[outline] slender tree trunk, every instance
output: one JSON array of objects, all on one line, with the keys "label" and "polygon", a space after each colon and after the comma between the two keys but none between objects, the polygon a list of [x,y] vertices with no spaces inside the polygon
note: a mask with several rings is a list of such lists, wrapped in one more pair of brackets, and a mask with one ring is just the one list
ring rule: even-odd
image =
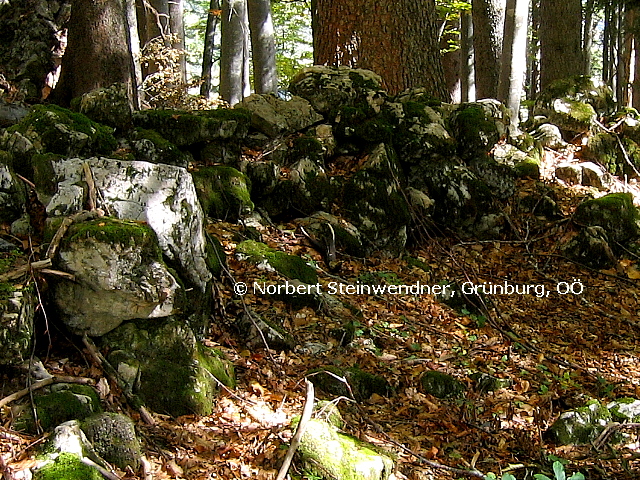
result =
[{"label": "slender tree trunk", "polygon": [[460,66],[461,70],[460,74],[461,80],[461,102],[475,101],[475,85],[474,62],[473,37],[473,28],[470,12],[461,12],[461,26],[460,43],[461,59]]},{"label": "slender tree trunk", "polygon": [[547,87],[552,81],[581,74],[583,70],[582,49],[582,9],[581,0],[540,0],[540,20],[541,74],[541,89]]},{"label": "slender tree trunk", "polygon": [[245,22],[246,16],[246,9],[245,0],[225,0],[223,3],[221,29],[220,88],[221,97],[230,104],[234,105],[243,99],[245,91],[246,74],[245,61],[248,56],[246,51],[248,31],[248,27]]},{"label": "slender tree trunk", "polygon": [[187,81],[187,68],[185,39],[184,14],[183,0],[169,0],[168,4],[169,8],[169,23],[171,34],[173,35],[172,48],[183,51],[179,59],[179,64],[182,82],[185,85]]},{"label": "slender tree trunk", "polygon": [[214,62],[215,40],[216,30],[219,22],[220,14],[220,0],[210,0],[204,42],[204,46],[201,77],[202,83],[200,89],[200,94],[208,99],[211,95],[212,85],[212,71]]},{"label": "slender tree trunk", "polygon": [[619,13],[620,17],[620,32],[619,36],[620,40],[618,78],[618,94],[617,98],[619,106],[630,106],[631,62],[633,45],[633,37],[631,33],[635,19],[635,9],[621,5]]},{"label": "slender tree trunk", "polygon": [[582,36],[583,52],[583,74],[589,76],[591,73],[592,56],[591,51],[593,45],[594,31],[593,25],[594,21],[593,19],[594,9],[594,0],[587,0],[584,9],[584,19]]},{"label": "slender tree trunk", "polygon": [[602,80],[605,84],[610,85],[613,71],[612,66],[611,49],[612,37],[613,39],[612,31],[614,28],[612,24],[612,6],[606,1],[604,11],[604,21],[602,53]]},{"label": "slender tree trunk", "polygon": [[393,94],[408,88],[423,86],[435,99],[450,100],[445,84],[437,38],[435,0],[311,0],[314,49],[314,60],[315,64],[342,65],[370,69],[382,76],[388,91]]},{"label": "slender tree trunk", "polygon": [[126,0],[125,3],[127,26],[127,39],[131,55],[133,78],[132,90],[133,96],[133,104],[136,109],[139,109],[143,100],[143,93],[141,89],[142,81],[142,72],[140,60],[141,56],[140,41],[138,34],[138,29],[135,0]]},{"label": "slender tree trunk", "polygon": [[527,62],[526,56],[527,48],[527,31],[530,0],[507,0],[507,5],[505,17],[505,24],[504,43],[502,55],[502,66],[498,98],[505,103],[511,114],[511,125],[514,129],[518,127],[520,104],[526,72]]},{"label": "slender tree trunk", "polygon": [[531,11],[531,31],[529,40],[528,55],[528,79],[527,83],[528,87],[528,98],[531,99],[535,98],[539,94],[540,78],[540,47],[539,40],[540,18],[539,0],[532,0]]},{"label": "slender tree trunk", "polygon": [[69,24],[68,47],[62,60],[61,79],[55,91],[55,99],[62,104],[67,104],[73,98],[95,89],[108,86],[116,82],[122,82],[128,86],[130,100],[133,96],[133,64],[127,40],[128,36],[124,4],[119,0],[73,0],[71,17]]},{"label": "slender tree trunk", "polygon": [[474,40],[476,87],[476,94],[478,98],[497,98],[498,90],[502,44],[502,34],[504,23],[504,10],[505,0],[472,0],[472,12]]},{"label": "slender tree trunk", "polygon": [[[445,83],[452,102],[457,103],[461,102],[461,63],[462,59],[461,50],[457,49],[448,51],[442,55],[442,62],[445,79]],[[460,35],[445,32],[444,30],[447,26],[448,20],[441,25],[443,33],[440,37],[440,50],[449,50],[449,41]],[[459,18],[456,25],[451,25],[455,30],[460,31]]]},{"label": "slender tree trunk", "polygon": [[249,24],[251,37],[254,83],[254,88],[257,93],[276,93],[278,84],[276,69],[276,60],[275,37],[271,11],[271,4],[270,0],[247,0]]},{"label": "slender tree trunk", "polygon": [[634,31],[634,77],[632,85],[632,105],[635,109],[640,111],[640,32]]}]

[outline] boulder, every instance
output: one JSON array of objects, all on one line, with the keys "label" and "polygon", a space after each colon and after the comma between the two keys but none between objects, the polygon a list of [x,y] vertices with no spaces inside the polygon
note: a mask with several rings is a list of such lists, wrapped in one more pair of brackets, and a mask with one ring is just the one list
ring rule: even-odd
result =
[{"label": "boulder", "polygon": [[22,119],[28,115],[28,109],[25,107],[18,104],[12,103],[7,103],[4,99],[0,97],[0,128],[5,128],[13,125],[20,122]]},{"label": "boulder", "polygon": [[593,268],[608,268],[616,265],[616,259],[611,246],[605,229],[600,226],[590,226],[583,229],[562,248],[564,254],[575,261]]},{"label": "boulder", "polygon": [[204,231],[204,218],[197,196],[191,175],[183,168],[173,166],[133,161],[127,161],[105,158],[47,160],[37,167],[42,173],[35,172],[42,178],[50,177],[50,183],[55,193],[49,196],[43,183],[38,184],[40,200],[46,204],[47,212],[50,217],[69,215],[76,213],[85,205],[87,193],[82,185],[84,162],[90,167],[95,183],[103,201],[99,206],[116,218],[147,223],[157,236],[163,256],[178,272],[182,279],[197,287],[198,291],[203,292],[211,277],[207,264],[207,243]]},{"label": "boulder", "polygon": [[346,434],[340,432],[340,428],[324,420],[314,418],[309,420],[300,441],[299,452],[303,466],[307,471],[312,472],[319,478],[333,478],[343,480],[389,480],[392,476],[394,469],[394,462],[392,456],[373,445]]},{"label": "boulder", "polygon": [[234,168],[226,166],[215,166],[198,169],[192,173],[193,180],[199,200],[205,214],[212,218],[235,221],[252,213],[254,206],[250,196],[250,183],[247,176]]},{"label": "boulder", "polygon": [[598,402],[594,401],[586,406],[562,413],[549,429],[548,434],[558,445],[577,445],[588,444],[596,440],[611,420],[612,416],[609,410]]},{"label": "boulder", "polygon": [[123,131],[131,127],[132,123],[133,106],[131,102],[128,90],[130,87],[123,83],[116,83],[111,86],[97,89],[82,95],[71,102],[72,109],[85,115],[93,121],[113,127]]},{"label": "boulder", "polygon": [[274,270],[290,279],[297,279],[309,285],[315,285],[318,281],[317,274],[314,268],[310,266],[301,258],[295,255],[290,255],[269,247],[263,243],[258,242],[251,240],[247,240],[237,244],[236,251],[240,260],[247,260],[260,266],[267,269]]},{"label": "boulder", "polygon": [[211,413],[219,387],[219,382],[230,388],[235,387],[235,376],[232,364],[217,350],[207,347],[197,340],[193,331],[185,323],[171,317],[163,320],[126,322],[102,338],[102,345],[109,350],[107,358],[120,374],[133,395],[138,396],[142,404],[157,412],[177,416],[188,414],[207,415]]},{"label": "boulder", "polygon": [[543,147],[547,147],[556,150],[564,147],[568,145],[562,137],[562,134],[560,130],[557,126],[550,123],[543,123],[537,127],[534,131],[531,132],[531,136]]},{"label": "boulder", "polygon": [[235,108],[241,108],[251,113],[251,124],[253,128],[271,137],[300,131],[322,120],[324,118],[314,110],[309,102],[303,98],[294,96],[287,100],[281,99],[272,94],[253,94],[241,101]]},{"label": "boulder", "polygon": [[296,220],[297,225],[303,228],[323,245],[328,245],[331,240],[331,232],[328,227],[330,224],[335,236],[335,245],[338,252],[358,257],[365,257],[366,251],[361,234],[355,226],[344,219],[339,218],[326,212],[319,211],[307,217]]},{"label": "boulder", "polygon": [[177,166],[186,168],[192,159],[190,154],[181,150],[175,145],[162,137],[156,131],[138,128],[133,133],[130,142],[130,146],[133,155],[136,160],[157,164],[164,164]]},{"label": "boulder", "polygon": [[557,165],[554,172],[556,177],[564,182],[569,185],[582,185],[582,169],[579,164],[564,162]]},{"label": "boulder", "polygon": [[7,129],[8,134],[18,133],[29,141],[35,153],[54,153],[67,156],[79,155],[108,154],[114,151],[117,145],[112,128],[92,121],[84,115],[55,105],[34,105],[30,110],[28,115],[19,123]]},{"label": "boulder", "polygon": [[617,175],[626,175],[633,178],[638,177],[637,171],[640,169],[640,147],[632,138],[620,137],[614,133],[603,132],[589,137],[588,141],[582,152],[582,157],[586,160],[590,160],[598,163],[602,165],[610,172]]},{"label": "boulder", "polygon": [[596,199],[586,200],[577,206],[574,216],[574,220],[578,225],[587,226],[599,226],[603,228],[609,240],[613,242],[623,242],[635,238],[639,235],[638,210],[634,205],[631,193],[612,193]]},{"label": "boulder", "polygon": [[308,375],[309,380],[313,383],[315,387],[328,394],[338,397],[342,396],[348,398],[352,398],[359,402],[367,400],[374,394],[386,397],[391,397],[394,393],[393,389],[386,379],[378,375],[371,374],[356,367],[352,367],[344,369],[332,366],[327,366],[310,371]]},{"label": "boulder", "polygon": [[386,97],[386,93],[382,89],[382,78],[370,70],[354,69],[344,66],[333,67],[316,65],[302,69],[292,80],[289,89],[293,94],[308,100],[315,110],[321,114],[334,116],[338,109],[343,106],[353,107],[355,106],[366,107],[377,114]]},{"label": "boulder", "polygon": [[89,417],[80,422],[80,426],[87,439],[91,443],[93,450],[99,457],[123,470],[130,466],[135,472],[139,467],[142,454],[140,443],[136,435],[134,425],[131,419],[124,415],[116,413],[101,413]]},{"label": "boulder", "polygon": [[496,100],[487,99],[481,101],[461,104],[453,113],[449,119],[452,135],[456,139],[458,147],[458,155],[466,161],[475,158],[485,158],[497,142],[506,136],[509,119],[505,106]]},{"label": "boulder", "polygon": [[37,416],[37,421],[34,417],[30,403],[22,403],[13,407],[13,428],[35,434],[40,429],[50,431],[62,423],[72,420],[82,420],[96,413],[101,413],[102,409],[98,395],[94,388],[86,385],[58,383],[34,393],[33,402]]},{"label": "boulder", "polygon": [[95,336],[103,335],[127,320],[133,319],[166,317],[179,311],[184,306],[184,291],[164,264],[156,235],[148,225],[128,221],[104,218],[72,225],[63,240],[55,264],[57,269],[70,273],[75,277],[73,281],[62,279],[53,284],[53,298],[58,307],[62,320],[74,333]]}]

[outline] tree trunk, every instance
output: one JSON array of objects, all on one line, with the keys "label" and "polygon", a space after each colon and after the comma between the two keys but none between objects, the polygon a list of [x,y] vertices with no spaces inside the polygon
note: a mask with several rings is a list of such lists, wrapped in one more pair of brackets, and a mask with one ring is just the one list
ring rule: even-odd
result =
[{"label": "tree trunk", "polygon": [[634,62],[634,77],[632,85],[632,105],[635,109],[640,111],[640,33],[634,29],[634,55],[635,53]]},{"label": "tree trunk", "polygon": [[583,56],[581,40],[582,30],[582,15],[581,0],[540,0],[540,27],[539,31],[541,54],[541,88],[543,89],[555,80],[580,75],[583,71]]},{"label": "tree trunk", "polygon": [[631,33],[635,19],[635,9],[624,5],[620,5],[619,10],[619,23],[620,27],[619,32],[619,50],[618,61],[617,100],[620,107],[630,106],[630,104],[631,63],[633,42],[633,37]]},{"label": "tree trunk", "polygon": [[505,16],[504,42],[502,56],[502,66],[500,79],[498,99],[505,103],[511,114],[511,126],[517,129],[519,122],[519,116],[520,104],[526,72],[527,62],[526,56],[527,50],[527,39],[528,19],[530,0],[507,0]]},{"label": "tree trunk", "polygon": [[245,0],[225,0],[223,3],[221,29],[220,88],[221,97],[233,106],[244,98],[246,77],[245,64],[248,54],[246,50],[248,31],[248,25],[246,25],[246,9]]},{"label": "tree trunk", "polygon": [[504,10],[505,0],[472,0],[472,13],[474,40],[476,87],[476,97],[481,98],[497,98],[498,90],[502,44],[502,34],[504,23]]},{"label": "tree trunk", "polygon": [[216,30],[219,22],[220,14],[220,0],[210,0],[208,15],[204,40],[204,46],[201,78],[202,82],[200,89],[200,94],[206,98],[210,98],[212,86],[212,71],[214,62],[215,40]]},{"label": "tree trunk", "polygon": [[342,65],[369,69],[381,75],[388,91],[393,94],[408,88],[423,86],[435,98],[448,101],[448,93],[446,89],[437,38],[435,0],[342,0],[311,0],[314,53],[315,64]]},{"label": "tree trunk", "polygon": [[170,31],[173,36],[172,45],[171,43],[172,48],[183,51],[179,58],[179,66],[181,75],[182,83],[186,85],[187,79],[187,68],[185,38],[185,36],[183,2],[182,0],[171,0],[168,2],[169,8],[169,19]]},{"label": "tree trunk", "polygon": [[531,11],[531,32],[529,40],[528,55],[528,79],[527,83],[528,87],[528,98],[532,99],[536,98],[539,92],[540,84],[540,49],[539,40],[540,18],[539,0],[532,0]]},{"label": "tree trunk", "polygon": [[247,0],[249,25],[250,29],[253,64],[254,88],[257,93],[276,93],[278,84],[276,69],[276,60],[275,37],[271,11],[271,7],[270,0]]},{"label": "tree trunk", "polygon": [[467,12],[461,12],[461,28],[460,41],[461,61],[460,65],[461,69],[461,101],[466,102],[475,101],[475,85],[474,62],[473,37],[473,29],[472,25],[471,14]]},{"label": "tree trunk", "polygon": [[119,0],[73,0],[71,17],[69,24],[68,47],[62,61],[61,81],[55,91],[55,99],[62,104],[68,104],[71,99],[95,89],[108,86],[116,82],[125,83],[129,88],[130,100],[132,96],[132,86],[133,80],[132,59],[127,40],[127,27],[124,4]]},{"label": "tree trunk", "polygon": [[584,19],[582,36],[583,54],[583,74],[589,76],[591,73],[592,56],[591,51],[593,45],[594,33],[594,21],[593,17],[594,13],[594,0],[587,0],[584,9]]},{"label": "tree trunk", "polygon": [[138,34],[138,25],[137,21],[135,0],[125,0],[125,6],[127,25],[127,38],[129,49],[131,53],[132,69],[133,74],[132,97],[134,108],[139,109],[143,100],[143,93],[141,89],[143,79],[141,65],[140,61],[141,57],[140,40]]},{"label": "tree trunk", "polygon": [[[442,56],[442,62],[445,79],[445,83],[452,102],[457,103],[461,102],[461,65],[462,57],[460,48],[451,51],[449,44],[449,40],[455,40],[454,35],[445,30],[447,22],[443,22],[443,29],[444,33],[440,38],[440,49],[447,51]],[[452,25],[458,32],[460,28],[459,19],[457,19],[458,25]],[[456,37],[460,34],[455,34]]]}]

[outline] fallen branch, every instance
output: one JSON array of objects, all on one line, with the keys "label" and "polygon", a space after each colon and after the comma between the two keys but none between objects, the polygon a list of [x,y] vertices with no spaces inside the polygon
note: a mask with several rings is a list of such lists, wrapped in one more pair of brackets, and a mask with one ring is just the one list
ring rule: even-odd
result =
[{"label": "fallen branch", "polygon": [[103,215],[102,211],[98,209],[90,211],[82,211],[64,218],[61,224],[53,238],[47,250],[46,255],[47,259],[52,259],[55,255],[62,239],[68,230],[73,224],[97,218]]},{"label": "fallen branch", "polygon": [[129,391],[125,382],[110,363],[105,358],[92,341],[87,335],[83,335],[82,341],[95,361],[102,369],[107,376],[117,385],[121,388],[129,405],[135,409],[140,413],[142,419],[149,425],[156,425],[155,421],[137,396]]},{"label": "fallen branch", "polygon": [[298,447],[306,426],[312,415],[314,403],[314,388],[313,383],[306,379],[305,380],[307,391],[302,416],[298,425],[295,433],[281,467],[275,480],[283,480],[286,476],[295,453]]},{"label": "fallen branch", "polygon": [[94,385],[94,379],[82,377],[58,376],[53,376],[53,377],[38,381],[33,383],[31,386],[14,393],[0,400],[0,408],[22,398],[32,392],[55,383],[73,383],[87,385]]}]

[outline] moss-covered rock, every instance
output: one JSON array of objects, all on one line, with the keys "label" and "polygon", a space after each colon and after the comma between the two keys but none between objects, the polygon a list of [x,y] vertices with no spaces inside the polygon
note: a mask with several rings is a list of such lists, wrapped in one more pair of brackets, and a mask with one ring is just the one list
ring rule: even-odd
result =
[{"label": "moss-covered rock", "polygon": [[464,159],[481,158],[487,155],[498,141],[506,134],[506,125],[508,121],[503,105],[499,103],[479,102],[462,104],[452,115],[449,121],[452,134],[458,144],[458,154]]},{"label": "moss-covered rock", "polygon": [[614,266],[616,262],[616,258],[610,245],[608,236],[604,228],[597,226],[590,226],[583,229],[565,245],[561,248],[563,252],[568,258],[592,268],[608,268]]},{"label": "moss-covered rock", "polygon": [[[367,250],[364,245],[362,236],[356,227],[347,221],[325,212],[319,211],[310,216],[297,220],[296,223],[303,228],[323,245],[329,245],[331,241],[331,237],[335,235],[335,245],[338,252],[358,257],[365,257]],[[332,233],[328,226],[331,225]]]},{"label": "moss-covered rock", "polygon": [[219,387],[218,381],[230,388],[235,387],[235,377],[233,365],[225,359],[223,354],[200,343],[193,332],[185,323],[170,317],[164,320],[127,322],[103,337],[103,345],[109,348],[108,359],[122,374],[131,392],[139,397],[141,402],[154,411],[175,416],[190,414],[207,415],[211,413]]},{"label": "moss-covered rock", "polygon": [[588,444],[594,441],[600,435],[607,425],[612,419],[612,415],[608,409],[596,401],[594,401],[586,406],[562,413],[558,419],[553,423],[548,432],[548,433],[558,445],[575,445]]},{"label": "moss-covered rock", "polygon": [[110,463],[114,464],[123,470],[130,466],[135,472],[139,467],[142,453],[140,443],[136,437],[134,424],[130,418],[124,415],[116,413],[103,413],[97,415],[93,415],[83,420],[80,425],[87,438],[91,443],[95,452],[103,459]]},{"label": "moss-covered rock", "polygon": [[138,128],[133,132],[131,142],[131,147],[134,159],[154,163],[160,163],[178,166],[187,168],[189,162],[192,158],[189,154],[182,151],[175,145],[164,138],[154,130],[151,130]]},{"label": "moss-covered rock", "polygon": [[352,398],[360,402],[369,399],[374,393],[382,396],[389,397],[393,395],[394,391],[392,387],[385,378],[364,371],[357,367],[352,367],[345,369],[332,366],[327,366],[309,371],[309,378],[314,384],[318,388],[328,394],[336,396],[343,396],[348,398]]},{"label": "moss-covered rock", "polygon": [[38,469],[33,476],[33,480],[103,480],[103,477],[98,470],[82,462],[81,456],[71,453],[62,453],[51,462]]},{"label": "moss-covered rock", "polygon": [[245,258],[254,263],[259,264],[265,262],[269,264],[274,270],[288,278],[293,279],[297,279],[307,284],[312,285],[316,284],[318,280],[317,274],[314,268],[310,266],[301,258],[295,255],[290,255],[280,251],[273,249],[262,243],[251,240],[246,240],[237,245],[236,252],[243,258]]},{"label": "moss-covered rock", "polygon": [[618,175],[626,175],[630,177],[637,177],[635,171],[640,169],[640,147],[636,142],[629,138],[617,138],[616,134],[603,132],[589,137],[587,144],[583,149],[583,158],[604,165],[609,172]]},{"label": "moss-covered rock", "polygon": [[638,218],[639,220],[638,210],[633,203],[633,196],[629,193],[612,193],[596,199],[587,200],[578,205],[574,217],[574,221],[580,225],[587,226],[599,226],[604,229],[609,240],[613,242],[622,242],[637,237],[639,233]]},{"label": "moss-covered rock", "polygon": [[250,196],[250,183],[246,175],[231,167],[225,166],[214,166],[212,167],[205,167],[191,173],[192,174],[199,201],[206,215],[213,218],[234,221],[250,214],[255,208]]},{"label": "moss-covered rock", "polygon": [[0,150],[0,222],[11,222],[21,217],[25,210],[27,194],[24,183],[17,177],[12,165],[13,161],[12,155],[8,152]]},{"label": "moss-covered rock", "polygon": [[299,450],[303,467],[307,471],[323,478],[346,480],[388,480],[393,472],[394,468],[394,461],[391,455],[369,443],[361,441],[351,436],[339,432],[338,428],[320,419],[311,419],[307,424],[300,441]]},{"label": "moss-covered rock", "polygon": [[[102,412],[99,398],[94,388],[86,385],[70,384],[53,384],[48,393],[34,393],[34,404],[37,414],[37,420],[39,427],[46,431],[50,430],[62,423],[71,420],[81,420],[96,413]],[[21,405],[13,424],[15,429],[33,433],[37,433],[37,428],[30,405]]]},{"label": "moss-covered rock", "polygon": [[172,143],[180,147],[198,144],[204,142],[229,141],[237,142],[246,136],[251,120],[251,113],[242,109],[222,109],[192,112],[177,110],[148,110],[135,113],[133,117],[134,125],[141,128],[155,130],[163,137]]},{"label": "moss-covered rock", "polygon": [[9,128],[8,133],[17,132],[28,138],[39,153],[56,153],[62,155],[80,155],[89,156],[93,154],[108,154],[115,150],[117,143],[113,135],[113,129],[107,126],[96,123],[92,121],[84,115],[55,105],[35,105],[31,109],[29,114],[20,123]]},{"label": "moss-covered rock", "polygon": [[464,384],[452,376],[441,372],[432,370],[424,373],[420,380],[424,392],[432,395],[438,398],[457,398],[462,396],[466,389]]},{"label": "moss-covered rock", "polygon": [[123,131],[131,127],[132,121],[133,106],[131,102],[128,90],[130,87],[123,83],[116,83],[107,87],[96,89],[72,100],[71,105],[72,109],[85,115],[92,120],[118,129]]}]

